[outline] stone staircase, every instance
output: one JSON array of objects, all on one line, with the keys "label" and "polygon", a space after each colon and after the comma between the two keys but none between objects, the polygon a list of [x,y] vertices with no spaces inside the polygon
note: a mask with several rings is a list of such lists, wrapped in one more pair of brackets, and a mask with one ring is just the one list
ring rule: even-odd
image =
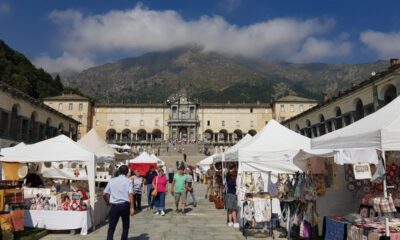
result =
[{"label": "stone staircase", "polygon": [[[183,161],[183,153],[186,153],[187,157],[187,163],[191,165],[193,165],[207,157],[202,153],[200,153],[201,145],[195,143],[181,144],[176,144],[174,145],[170,143],[168,143],[168,145],[162,148],[162,150],[160,154],[159,158],[166,162],[167,167],[171,167],[175,168],[176,164],[176,161]],[[178,151],[181,150],[180,152]]]}]

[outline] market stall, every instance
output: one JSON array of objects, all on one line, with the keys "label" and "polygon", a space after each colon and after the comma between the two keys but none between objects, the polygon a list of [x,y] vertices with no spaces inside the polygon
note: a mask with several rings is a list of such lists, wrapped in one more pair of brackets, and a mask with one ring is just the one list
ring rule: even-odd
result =
[{"label": "market stall", "polygon": [[206,158],[197,163],[196,165],[200,167],[200,168],[203,173],[203,174],[209,169],[211,164],[213,164],[213,161],[214,157],[218,154],[214,154],[210,156],[209,156]]},{"label": "market stall", "polygon": [[158,161],[154,158],[150,156],[147,152],[142,152],[139,156],[133,159],[129,160],[127,160],[127,163],[132,171],[139,170],[141,175],[144,176],[149,169],[152,165],[156,170],[157,168]]},{"label": "market stall", "polygon": [[253,138],[250,134],[246,134],[240,141],[233,146],[231,147],[223,153],[217,154],[213,157],[214,164],[215,163],[222,162],[237,162],[238,160],[238,150],[243,147],[247,145]]},{"label": "market stall", "polygon": [[[1,151],[2,156],[0,160],[3,164],[15,164],[61,163],[74,163],[83,164],[80,170],[88,174],[86,179],[89,191],[89,196],[85,195],[85,190],[81,189],[77,191],[68,193],[69,195],[62,196],[62,193],[57,194],[56,186],[52,186],[52,191],[48,194],[36,194],[34,199],[29,199],[29,205],[25,212],[25,226],[37,226],[42,225],[49,229],[54,230],[65,229],[67,224],[60,222],[58,226],[55,222],[51,222],[51,218],[44,218],[39,221],[37,217],[33,218],[29,220],[28,216],[37,216],[37,210],[44,211],[49,211],[48,214],[58,215],[60,219],[63,219],[63,215],[70,215],[69,211],[82,211],[88,214],[80,214],[82,221],[86,221],[80,233],[84,235],[87,233],[87,229],[93,226],[93,213],[95,213],[96,202],[97,198],[95,190],[95,183],[96,163],[103,161],[101,158],[96,158],[95,154],[80,145],[64,135],[62,135],[31,145],[27,145],[23,147],[6,149]],[[61,209],[63,205],[68,203],[68,209]]]},{"label": "market stall", "polygon": [[[312,149],[331,149],[335,150],[340,149],[361,149],[358,151],[369,151],[369,149],[379,150],[378,155],[383,158],[379,163],[374,179],[381,179],[381,182],[374,182],[374,189],[382,193],[373,195],[371,199],[375,205],[388,205],[393,207],[386,208],[379,215],[385,218],[386,236],[389,236],[391,232],[397,234],[396,229],[388,228],[395,223],[391,222],[397,220],[393,216],[393,212],[396,212],[392,205],[394,201],[391,195],[388,195],[387,183],[390,183],[390,191],[397,195],[399,188],[398,176],[399,162],[400,158],[399,154],[400,148],[400,115],[398,111],[400,104],[400,98],[398,97],[389,104],[372,114],[365,117],[350,125],[312,140],[311,145]],[[369,165],[367,164],[362,167],[353,167],[354,175],[361,169],[367,169]],[[364,219],[375,223],[376,218]],[[375,207],[374,210],[379,210],[379,207]]]}]

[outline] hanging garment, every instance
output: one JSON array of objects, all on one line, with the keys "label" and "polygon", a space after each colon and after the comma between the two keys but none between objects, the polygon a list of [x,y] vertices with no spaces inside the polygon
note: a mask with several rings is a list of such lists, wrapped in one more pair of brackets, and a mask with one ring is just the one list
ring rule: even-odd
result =
[{"label": "hanging garment", "polygon": [[264,222],[265,206],[265,200],[257,199],[258,200],[254,200],[254,218],[257,223]]},{"label": "hanging garment", "polygon": [[255,182],[253,177],[253,173],[251,172],[245,172],[245,176],[244,181],[245,179],[246,192],[252,193],[255,192]]},{"label": "hanging garment", "polygon": [[280,202],[280,200],[276,198],[273,198],[272,201],[272,214],[278,214],[276,215],[280,218],[282,216],[282,212]]},{"label": "hanging garment", "polygon": [[254,205],[252,201],[247,201],[247,205],[246,203],[243,209],[243,218],[248,221],[252,221],[254,218]]},{"label": "hanging garment", "polygon": [[317,157],[311,157],[308,159],[309,163],[308,165],[309,169],[308,169],[311,174],[323,174],[325,175],[327,173],[325,161],[327,160],[325,158]]},{"label": "hanging garment", "polygon": [[317,194],[317,196],[321,196],[325,195],[326,190],[325,188],[324,175],[318,174],[320,175],[313,175],[313,179],[312,179],[314,187]]},{"label": "hanging garment", "polygon": [[24,164],[18,163],[11,163],[3,162],[2,165],[3,172],[2,177],[3,175],[3,180],[7,180],[16,181],[20,179],[18,172],[21,166],[24,166]]},{"label": "hanging garment", "polygon": [[272,182],[271,173],[269,173],[268,176],[268,187],[267,191],[270,195],[274,197],[278,195],[278,189],[277,184],[279,184],[279,181],[278,181],[275,183]]},{"label": "hanging garment", "polygon": [[272,215],[272,211],[271,200],[265,200],[265,204],[264,217],[264,221],[269,222],[271,221]]},{"label": "hanging garment", "polygon": [[258,192],[259,193],[264,191],[264,181],[261,174],[259,174],[258,178],[257,176],[256,187],[256,192]]},{"label": "hanging garment", "polygon": [[301,193],[303,185],[303,178],[302,176],[298,176],[298,177],[295,187],[294,193],[294,197],[298,199],[301,197]]}]

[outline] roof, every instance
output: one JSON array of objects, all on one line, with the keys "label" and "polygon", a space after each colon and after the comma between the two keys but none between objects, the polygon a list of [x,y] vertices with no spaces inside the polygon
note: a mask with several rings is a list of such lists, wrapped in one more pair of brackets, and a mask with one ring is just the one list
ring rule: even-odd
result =
[{"label": "roof", "polygon": [[81,123],[80,122],[52,108],[48,106],[42,102],[17,89],[3,82],[0,82],[0,90],[9,94],[16,98],[21,98],[36,106],[45,110],[48,112],[55,114],[61,117],[73,122],[77,124]]},{"label": "roof", "polygon": [[43,100],[48,101],[90,101],[90,99],[86,97],[76,94],[62,94],[62,95],[51,97],[46,98]]},{"label": "roof", "polygon": [[400,64],[396,64],[396,65],[391,66],[385,71],[379,72],[372,76],[367,80],[361,82],[355,86],[348,89],[343,92],[339,92],[337,96],[331,98],[326,102],[322,104],[319,104],[301,113],[286,120],[281,123],[284,124],[284,125],[289,122],[296,119],[300,118],[323,107],[333,103],[365,87],[374,82],[387,76],[387,75],[395,73],[396,70],[400,69]]},{"label": "roof", "polygon": [[290,95],[279,98],[273,102],[306,102],[317,103],[318,101],[314,99],[311,99],[298,96],[293,95]]},{"label": "roof", "polygon": [[[200,103],[200,108],[269,108],[271,104],[263,103]],[[144,108],[169,108],[167,104],[161,103],[97,103],[96,102],[95,107],[117,108],[127,108],[131,107]]]}]

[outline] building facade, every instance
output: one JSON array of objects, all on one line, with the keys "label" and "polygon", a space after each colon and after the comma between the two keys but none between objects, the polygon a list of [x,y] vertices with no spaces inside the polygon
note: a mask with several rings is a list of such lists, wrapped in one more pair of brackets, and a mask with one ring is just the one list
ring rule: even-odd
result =
[{"label": "building facade", "polygon": [[281,112],[277,115],[273,110],[279,107],[273,107],[268,103],[201,103],[188,97],[184,90],[182,93],[172,96],[163,103],[90,103],[89,99],[74,95],[66,95],[44,99],[46,104],[65,114],[70,116],[81,122],[78,135],[83,135],[93,127],[102,136],[110,143],[129,144],[148,144],[169,140],[200,141],[217,144],[232,144],[238,141],[246,134],[254,135],[264,127],[266,123],[272,119],[276,119],[275,115],[283,120],[283,113],[285,117],[292,116],[309,107],[318,103],[314,100],[292,96],[285,97],[272,102],[274,106],[287,105],[287,113]]},{"label": "building facade", "polygon": [[283,122],[285,126],[301,134],[311,138],[320,136],[348,125],[374,112],[387,104],[400,94],[400,65],[397,59],[392,59],[391,64],[387,71],[377,73],[373,73],[369,79],[358,84],[353,83],[350,89],[339,93],[336,97],[330,98],[324,94],[324,101],[320,104],[306,111]]},{"label": "building facade", "polygon": [[0,83],[0,147],[7,147],[18,142],[33,143],[55,136],[62,133],[76,139],[77,137],[77,130],[79,122],[49,107],[41,102],[18,90],[4,83]]}]

